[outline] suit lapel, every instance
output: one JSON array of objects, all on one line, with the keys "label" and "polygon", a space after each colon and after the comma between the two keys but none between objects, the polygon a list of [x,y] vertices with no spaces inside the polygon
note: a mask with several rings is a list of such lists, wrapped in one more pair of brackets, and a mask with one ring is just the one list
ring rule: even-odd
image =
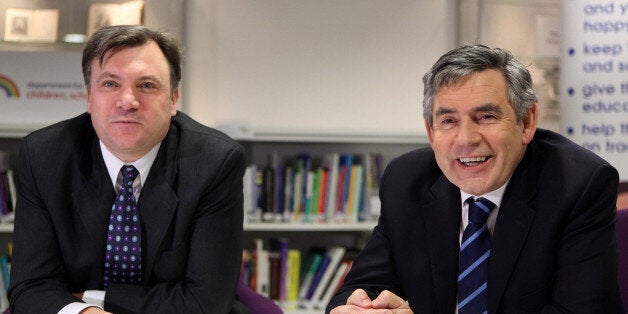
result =
[{"label": "suit lapel", "polygon": [[[151,274],[158,253],[165,236],[170,227],[178,205],[178,198],[173,188],[177,174],[177,156],[178,138],[176,129],[171,123],[171,127],[165,139],[162,143],[160,149],[141,192],[138,204],[142,223],[143,233],[144,265],[145,269],[143,274]],[[148,276],[144,275],[143,281],[149,280]]]},{"label": "suit lapel", "polygon": [[450,182],[442,175],[432,188],[434,200],[424,205],[419,212],[423,214],[429,243],[429,250],[436,301],[439,306],[439,313],[453,313],[455,309],[457,289],[458,257],[459,245],[459,231],[461,210],[459,189]]},{"label": "suit lapel", "polygon": [[92,265],[101,265],[92,269],[92,278],[102,278],[102,267],[104,250],[106,241],[108,223],[112,205],[115,197],[115,192],[104,163],[100,150],[97,139],[94,135],[87,147],[91,147],[83,152],[79,158],[78,172],[79,188],[72,193],[72,200],[75,212],[75,216],[79,217],[88,238],[83,240],[94,250],[82,253],[91,254]]},{"label": "suit lapel", "polygon": [[533,147],[528,147],[528,152],[512,176],[501,203],[493,235],[492,250],[489,262],[488,293],[489,297],[488,306],[489,313],[496,313],[499,304],[526,239],[536,212],[530,204],[536,192],[536,184],[537,180],[534,167],[534,163],[531,158]]}]

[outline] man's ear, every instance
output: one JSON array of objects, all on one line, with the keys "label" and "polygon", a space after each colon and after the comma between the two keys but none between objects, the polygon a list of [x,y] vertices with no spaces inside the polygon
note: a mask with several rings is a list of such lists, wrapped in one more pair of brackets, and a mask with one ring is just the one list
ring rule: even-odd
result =
[{"label": "man's ear", "polygon": [[535,133],[537,127],[538,117],[538,108],[537,103],[533,103],[530,109],[528,109],[527,114],[522,121],[523,127],[523,145],[527,145],[532,139]]}]

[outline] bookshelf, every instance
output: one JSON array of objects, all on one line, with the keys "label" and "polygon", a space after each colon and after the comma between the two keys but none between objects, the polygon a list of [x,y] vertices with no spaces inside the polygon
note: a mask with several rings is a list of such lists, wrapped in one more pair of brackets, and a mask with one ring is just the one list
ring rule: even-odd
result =
[{"label": "bookshelf", "polygon": [[[269,163],[273,154],[283,162],[304,152],[312,157],[313,164],[322,162],[324,156],[333,153],[354,154],[381,153],[385,166],[391,159],[411,150],[429,145],[427,138],[419,135],[409,134],[379,133],[353,133],[326,131],[294,130],[260,130],[252,131],[246,128],[231,127],[222,129],[237,140],[245,147],[247,154],[247,164],[255,164],[259,167],[263,167]],[[308,267],[308,256],[311,248],[328,248],[336,246],[359,249],[364,246],[376,224],[376,217],[366,221],[349,223],[329,222],[273,222],[251,221],[244,221],[243,249],[253,250],[255,241],[262,239],[265,249],[270,248],[271,239],[286,239],[290,248],[301,251],[301,282],[303,278],[303,269]],[[284,307],[285,313],[300,314],[313,314],[323,313],[325,309],[303,309],[295,310]]]}]

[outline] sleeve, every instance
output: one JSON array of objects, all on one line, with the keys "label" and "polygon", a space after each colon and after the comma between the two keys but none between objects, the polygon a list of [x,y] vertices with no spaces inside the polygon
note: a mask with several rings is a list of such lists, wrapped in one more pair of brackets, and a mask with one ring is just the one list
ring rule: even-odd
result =
[{"label": "sleeve", "polygon": [[562,313],[566,312],[583,313],[622,313],[618,292],[617,279],[617,249],[615,229],[616,208],[615,203],[617,194],[618,174],[616,170],[609,165],[605,164],[597,168],[592,174],[569,216],[561,234],[558,252],[557,268],[551,302],[544,308],[543,313]]},{"label": "sleeve", "polygon": [[32,168],[28,141],[27,137],[21,143],[18,168],[17,205],[15,212],[15,227],[13,235],[14,250],[12,256],[11,279],[9,293],[11,313],[55,313],[68,304],[82,301],[78,298],[73,296],[69,291],[66,280],[66,272],[63,266],[63,261],[54,231],[54,225],[47,209],[37,189],[35,179],[32,174]]},{"label": "sleeve", "polygon": [[[242,178],[245,167],[244,150],[238,145],[223,158],[216,176],[201,196],[194,210],[194,217],[186,228],[190,230],[188,243],[168,253],[175,254],[187,254],[184,280],[160,282],[148,287],[125,285],[112,285],[107,291],[105,297],[105,310],[117,313],[228,313],[234,304],[237,282],[239,275],[242,247],[241,243],[243,215],[243,201]],[[162,256],[162,261],[169,258]]]}]

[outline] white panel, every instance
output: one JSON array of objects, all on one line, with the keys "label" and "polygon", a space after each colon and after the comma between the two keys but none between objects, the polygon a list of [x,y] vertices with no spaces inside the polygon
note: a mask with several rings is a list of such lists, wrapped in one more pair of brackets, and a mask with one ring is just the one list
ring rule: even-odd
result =
[{"label": "white panel", "polygon": [[187,2],[186,47],[187,60],[185,110],[204,123],[211,125],[236,124],[246,125],[255,131],[347,133],[358,134],[386,133],[399,134],[424,134],[421,109],[422,91],[422,76],[441,54],[454,47],[456,29],[454,1],[435,1],[323,0],[319,1],[269,0],[198,0]]}]

